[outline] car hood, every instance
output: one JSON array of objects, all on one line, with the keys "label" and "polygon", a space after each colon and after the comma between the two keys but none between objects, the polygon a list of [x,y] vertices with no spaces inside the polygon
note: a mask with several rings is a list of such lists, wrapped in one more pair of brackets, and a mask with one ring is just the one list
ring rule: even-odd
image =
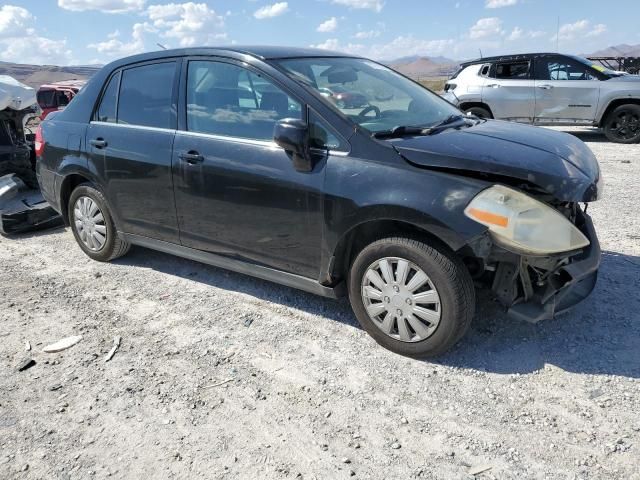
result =
[{"label": "car hood", "polygon": [[605,81],[608,83],[611,82],[618,82],[633,83],[640,84],[640,75],[620,75],[622,76],[613,77]]},{"label": "car hood", "polygon": [[466,127],[449,129],[427,136],[408,137],[390,140],[396,149],[409,163],[422,168],[428,168],[471,176],[492,181],[533,186],[553,196],[561,201],[573,201],[588,202],[596,200],[600,194],[602,185],[599,167],[595,156],[584,143],[572,135],[542,128],[501,121],[488,120]]}]

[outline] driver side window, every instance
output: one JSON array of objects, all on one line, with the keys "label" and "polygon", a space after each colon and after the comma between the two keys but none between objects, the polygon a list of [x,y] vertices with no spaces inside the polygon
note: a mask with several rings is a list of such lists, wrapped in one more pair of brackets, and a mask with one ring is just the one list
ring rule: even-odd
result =
[{"label": "driver side window", "polygon": [[588,70],[586,66],[571,61],[567,59],[552,57],[554,58],[543,58],[536,61],[536,80],[543,80],[560,81],[569,80],[592,80],[597,79]]},{"label": "driver side window", "polygon": [[187,77],[187,129],[194,132],[267,141],[272,140],[275,122],[284,118],[293,118],[302,119],[302,105],[268,79],[249,70],[230,63],[198,60],[189,62]]}]

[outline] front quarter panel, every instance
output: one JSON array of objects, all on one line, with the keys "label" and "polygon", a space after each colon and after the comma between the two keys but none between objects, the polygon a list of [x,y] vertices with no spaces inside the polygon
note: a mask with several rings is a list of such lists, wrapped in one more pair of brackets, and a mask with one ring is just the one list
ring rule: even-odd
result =
[{"label": "front quarter panel", "polygon": [[423,170],[410,166],[394,152],[395,158],[387,163],[354,157],[334,157],[328,162],[325,187],[326,197],[325,215],[326,229],[326,249],[333,254],[340,239],[357,225],[376,220],[395,220],[411,224],[432,234],[456,252],[472,239],[486,231],[485,227],[467,218],[463,213],[464,209],[474,196],[489,185],[484,182],[439,172]]},{"label": "front quarter panel", "polygon": [[632,81],[622,81],[615,79],[605,81],[601,81],[600,97],[600,101],[596,118],[597,123],[603,121],[603,117],[607,111],[609,106],[614,102],[618,103],[625,100],[632,100],[636,102],[640,101],[640,80]]}]

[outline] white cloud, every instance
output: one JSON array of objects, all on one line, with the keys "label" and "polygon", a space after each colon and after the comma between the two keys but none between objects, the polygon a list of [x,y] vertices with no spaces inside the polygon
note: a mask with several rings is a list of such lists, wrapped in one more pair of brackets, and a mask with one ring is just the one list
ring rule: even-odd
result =
[{"label": "white cloud", "polygon": [[480,18],[470,29],[469,36],[472,39],[484,39],[489,37],[498,36],[503,34],[502,27],[502,20],[496,17]]},{"label": "white cloud", "polygon": [[[87,48],[94,49],[106,58],[117,58],[124,57],[144,52],[145,50],[144,33],[152,30],[149,24],[145,23],[137,23],[132,27],[131,41],[123,41],[117,38],[120,35],[108,34],[108,40],[101,42],[89,44]],[[103,59],[98,63],[106,63]]]},{"label": "white cloud", "polygon": [[608,27],[604,24],[598,24],[593,26],[593,27],[587,34],[588,37],[591,37],[600,35],[606,32]]},{"label": "white cloud", "polygon": [[274,4],[265,6],[260,8],[254,12],[254,17],[257,19],[263,19],[276,17],[281,15],[285,13],[289,10],[287,2],[279,2]]},{"label": "white cloud", "polygon": [[29,11],[21,7],[10,5],[3,5],[0,9],[0,38],[7,38],[33,32],[33,26],[35,19]]},{"label": "white cloud", "polygon": [[524,30],[520,27],[516,26],[506,38],[510,41],[515,41],[525,39],[533,39],[542,37],[546,35],[546,31],[535,30],[537,31],[528,30]]},{"label": "white cloud", "polygon": [[20,63],[43,64],[69,64],[73,58],[71,52],[67,47],[66,40],[54,40],[36,35],[35,18],[27,9],[10,5],[3,5],[0,9],[0,60]]},{"label": "white cloud", "polygon": [[513,41],[521,39],[523,36],[524,32],[521,28],[516,26],[512,31],[507,38],[508,40]]},{"label": "white cloud", "polygon": [[218,40],[226,38],[226,34],[220,31],[224,26],[224,17],[218,14],[204,3],[189,2],[180,4],[150,5],[146,12],[153,27],[160,32],[161,37],[169,39],[176,39],[181,47],[186,47],[198,44],[205,45],[214,43]]},{"label": "white cloud", "polygon": [[332,3],[341,5],[356,9],[369,9],[374,11],[379,12],[383,9],[384,5],[384,0],[332,0]]},{"label": "white cloud", "polygon": [[562,25],[559,30],[557,35],[554,35],[550,40],[555,41],[558,39],[568,41],[580,38],[597,36],[607,31],[606,25],[600,24],[592,25],[590,21],[585,19],[583,19],[575,22]]},{"label": "white cloud", "polygon": [[79,11],[96,10],[105,13],[122,13],[143,10],[146,0],[58,0],[58,6],[64,9],[74,11]]},{"label": "white cloud", "polygon": [[67,65],[72,63],[72,53],[68,48],[65,40],[54,40],[39,36],[31,37],[27,36],[25,37],[16,37],[0,40],[1,59],[5,61],[9,61],[17,63]]},{"label": "white cloud", "polygon": [[485,8],[492,9],[501,8],[516,5],[518,2],[518,0],[485,0]]},{"label": "white cloud", "polygon": [[338,25],[338,22],[336,17],[331,17],[331,18],[325,21],[318,26],[317,29],[318,32],[332,32],[336,30]]},{"label": "white cloud", "polygon": [[310,46],[312,47],[360,55],[377,59],[387,60],[396,58],[401,55],[406,56],[417,55],[436,56],[450,53],[455,43],[454,41],[449,39],[443,40],[423,40],[410,36],[398,36],[389,43],[366,46],[361,44],[353,43],[343,44],[336,38],[329,39],[322,43]]},{"label": "white cloud", "polygon": [[360,31],[356,33],[353,37],[353,38],[360,39],[368,39],[378,37],[382,34],[379,30],[370,30],[368,31]]}]

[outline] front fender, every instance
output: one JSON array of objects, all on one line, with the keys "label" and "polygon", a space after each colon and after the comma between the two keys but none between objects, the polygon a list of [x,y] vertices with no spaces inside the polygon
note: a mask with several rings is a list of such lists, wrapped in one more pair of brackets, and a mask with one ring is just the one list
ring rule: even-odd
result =
[{"label": "front fender", "polygon": [[331,259],[340,241],[351,231],[364,223],[383,220],[391,220],[409,224],[429,233],[447,245],[451,250],[456,251],[463,247],[471,240],[484,232],[485,227],[464,216],[464,209],[475,195],[488,186],[487,182],[435,171],[423,170],[413,167],[398,156],[388,163],[348,158],[330,159],[327,165],[326,185],[324,254]]}]

